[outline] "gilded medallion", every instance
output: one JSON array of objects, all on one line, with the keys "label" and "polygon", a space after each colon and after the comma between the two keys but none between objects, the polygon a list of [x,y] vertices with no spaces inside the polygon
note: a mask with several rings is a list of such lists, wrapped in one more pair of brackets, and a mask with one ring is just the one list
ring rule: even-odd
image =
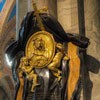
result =
[{"label": "gilded medallion", "polygon": [[54,57],[55,53],[55,41],[53,37],[49,32],[44,31],[40,31],[35,33],[29,38],[29,39],[26,45],[26,49],[25,53],[27,54],[25,54],[29,59],[30,57],[30,64],[36,68],[41,68],[45,67],[51,62]]}]

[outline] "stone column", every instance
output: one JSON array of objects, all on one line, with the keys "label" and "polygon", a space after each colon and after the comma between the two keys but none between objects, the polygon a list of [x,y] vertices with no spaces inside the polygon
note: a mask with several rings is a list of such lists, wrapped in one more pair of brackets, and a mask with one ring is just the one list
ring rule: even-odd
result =
[{"label": "stone column", "polygon": [[77,5],[77,0],[58,0],[57,5],[57,9],[58,19],[61,24],[65,30],[67,32],[71,32],[78,33],[78,20]]},{"label": "stone column", "polygon": [[19,0],[16,0],[16,10],[17,8],[16,13],[16,39],[18,39],[19,27]]},{"label": "stone column", "polygon": [[58,20],[61,24],[66,32],[71,31],[71,0],[58,0],[57,5],[57,10]]},{"label": "stone column", "polygon": [[31,11],[32,11],[33,7],[32,9],[32,0],[27,0],[28,12]]},{"label": "stone column", "polygon": [[57,0],[48,0],[48,7],[50,15],[55,16],[53,17],[57,18]]},{"label": "stone column", "polygon": [[24,17],[27,13],[28,8],[27,7],[27,0],[19,0],[19,25],[20,25]]}]

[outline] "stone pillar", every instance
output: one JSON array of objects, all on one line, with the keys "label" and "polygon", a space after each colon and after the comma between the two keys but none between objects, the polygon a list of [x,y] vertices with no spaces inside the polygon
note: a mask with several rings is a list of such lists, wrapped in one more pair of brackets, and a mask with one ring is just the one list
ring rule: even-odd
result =
[{"label": "stone pillar", "polygon": [[27,6],[27,0],[19,0],[19,25],[20,25],[24,17],[27,13],[27,9],[28,11]]},{"label": "stone pillar", "polygon": [[31,11],[32,11],[33,7],[32,9],[32,0],[27,0],[28,12]]},{"label": "stone pillar", "polygon": [[16,39],[18,39],[19,27],[19,0],[16,0],[16,10],[17,8],[16,13]]},{"label": "stone pillar", "polygon": [[72,27],[71,29],[71,0],[58,0],[57,5],[57,10],[58,20],[61,24],[66,32],[67,32],[71,31]]},{"label": "stone pillar", "polygon": [[61,24],[65,30],[67,32],[78,33],[78,20],[77,5],[77,0],[58,0],[57,4],[57,8],[58,12],[57,10],[58,18],[58,19]]},{"label": "stone pillar", "polygon": [[48,0],[48,7],[50,15],[55,16],[53,17],[57,18],[57,0]]},{"label": "stone pillar", "polygon": [[71,0],[71,28],[72,28],[71,32],[79,34],[79,30],[78,19],[78,5],[77,0]]}]

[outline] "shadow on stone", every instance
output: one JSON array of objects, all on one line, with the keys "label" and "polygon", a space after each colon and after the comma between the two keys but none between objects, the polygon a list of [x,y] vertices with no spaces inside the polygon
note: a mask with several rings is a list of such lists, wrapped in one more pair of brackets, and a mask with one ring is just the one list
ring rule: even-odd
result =
[{"label": "shadow on stone", "polygon": [[86,59],[87,70],[93,73],[98,74],[100,67],[100,62],[93,57],[89,55],[88,56],[87,54]]},{"label": "shadow on stone", "polygon": [[90,79],[89,75],[89,71],[95,74],[98,74],[99,72],[100,66],[100,62],[93,57],[89,55],[86,55],[85,62],[86,66],[85,79],[86,79],[85,82],[86,87],[84,88],[86,88],[85,91],[86,96],[86,100],[93,100],[91,99],[92,93],[93,83]]}]

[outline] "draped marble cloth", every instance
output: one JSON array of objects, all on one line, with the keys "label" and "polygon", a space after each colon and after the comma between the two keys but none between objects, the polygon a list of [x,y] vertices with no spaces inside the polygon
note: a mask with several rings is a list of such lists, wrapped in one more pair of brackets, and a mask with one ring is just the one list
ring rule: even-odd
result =
[{"label": "draped marble cloth", "polygon": [[[56,78],[52,75],[51,71],[46,68],[41,69],[37,69],[35,70],[39,77],[38,76],[38,80],[40,84],[40,86],[38,87],[36,87],[35,93],[32,93],[30,87],[30,83],[26,80],[28,79],[24,79],[25,83],[24,88],[23,100],[58,100],[66,100],[66,93],[65,93],[67,81],[68,76],[68,72],[67,70],[68,66],[67,61],[62,61],[60,68],[60,70],[62,70],[65,76],[64,77],[59,83]],[[16,70],[18,67],[20,60],[21,57],[24,56],[25,52],[25,46],[27,42],[27,41],[31,35],[38,31],[40,31],[40,27],[39,29],[38,24],[36,18],[34,14],[34,12],[28,12],[25,18],[23,19],[19,33],[19,35],[18,40],[15,41],[10,44],[7,48],[6,53],[8,56],[10,61],[13,61],[12,69],[13,77],[15,82],[16,88],[15,86],[16,91],[15,96],[16,99],[17,92],[20,84],[19,83],[18,74],[17,76]],[[66,33],[60,24],[56,19],[51,16],[47,14],[43,13],[44,14],[40,14],[41,17],[46,30],[46,31],[50,32],[53,36],[56,42],[62,43],[66,43],[71,42],[78,46],[82,48],[86,48],[88,46],[89,40],[85,37],[75,34]],[[48,76],[45,74],[48,73]]]}]

